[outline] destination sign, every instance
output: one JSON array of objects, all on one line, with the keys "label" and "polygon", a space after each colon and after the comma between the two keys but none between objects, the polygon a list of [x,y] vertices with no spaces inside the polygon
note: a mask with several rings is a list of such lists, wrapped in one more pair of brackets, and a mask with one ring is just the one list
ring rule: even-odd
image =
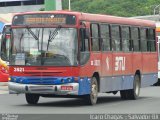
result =
[{"label": "destination sign", "polygon": [[25,23],[33,24],[40,23],[44,23],[48,24],[50,23],[53,24],[51,23],[62,24],[66,24],[66,18],[26,18]]},{"label": "destination sign", "polygon": [[75,25],[76,23],[76,17],[73,15],[57,14],[30,14],[26,15],[26,14],[24,15],[18,15],[14,16],[12,24],[15,25],[52,25],[57,24],[55,25],[59,24],[57,25],[61,24],[60,25],[64,24],[69,25]]}]

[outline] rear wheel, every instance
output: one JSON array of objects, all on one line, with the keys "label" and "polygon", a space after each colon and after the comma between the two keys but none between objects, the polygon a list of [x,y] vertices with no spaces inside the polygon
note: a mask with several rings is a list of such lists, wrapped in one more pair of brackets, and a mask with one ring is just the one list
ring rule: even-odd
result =
[{"label": "rear wheel", "polygon": [[35,94],[25,94],[26,100],[28,104],[37,104],[38,103],[39,99],[40,96]]},{"label": "rear wheel", "polygon": [[98,91],[98,85],[97,78],[96,77],[92,77],[91,84],[91,93],[90,94],[85,96],[85,100],[87,100],[87,103],[90,105],[95,105],[97,103]]},{"label": "rear wheel", "polygon": [[124,91],[120,91],[121,99],[125,99],[124,100],[128,98],[128,90],[122,90]]},{"label": "rear wheel", "polygon": [[139,97],[140,91],[140,85],[141,87],[140,80],[140,76],[136,74],[134,77],[133,88],[134,89],[120,91],[121,98],[124,99],[128,99],[135,100]]}]

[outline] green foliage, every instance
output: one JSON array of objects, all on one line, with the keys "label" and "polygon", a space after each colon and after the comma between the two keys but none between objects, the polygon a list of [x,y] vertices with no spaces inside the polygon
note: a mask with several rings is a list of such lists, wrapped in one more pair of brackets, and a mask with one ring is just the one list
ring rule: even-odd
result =
[{"label": "green foliage", "polygon": [[[159,3],[160,5],[160,0],[71,0],[71,9],[74,11],[86,12],[91,13],[106,14],[120,16],[128,17],[135,16],[140,16],[153,14],[154,9]],[[68,9],[68,0],[62,0],[63,9]]]}]

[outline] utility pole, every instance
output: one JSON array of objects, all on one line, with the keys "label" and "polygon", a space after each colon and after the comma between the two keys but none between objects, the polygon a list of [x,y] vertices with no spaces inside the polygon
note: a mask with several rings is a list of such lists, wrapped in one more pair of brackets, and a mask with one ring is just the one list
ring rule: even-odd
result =
[{"label": "utility pole", "polygon": [[69,10],[71,10],[71,0],[69,0]]}]

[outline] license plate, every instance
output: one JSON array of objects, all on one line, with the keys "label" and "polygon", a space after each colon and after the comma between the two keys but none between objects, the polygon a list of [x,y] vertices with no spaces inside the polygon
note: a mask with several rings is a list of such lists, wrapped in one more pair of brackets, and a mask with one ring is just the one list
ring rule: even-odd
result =
[{"label": "license plate", "polygon": [[73,86],[61,86],[61,90],[67,90],[72,91],[73,90]]}]

